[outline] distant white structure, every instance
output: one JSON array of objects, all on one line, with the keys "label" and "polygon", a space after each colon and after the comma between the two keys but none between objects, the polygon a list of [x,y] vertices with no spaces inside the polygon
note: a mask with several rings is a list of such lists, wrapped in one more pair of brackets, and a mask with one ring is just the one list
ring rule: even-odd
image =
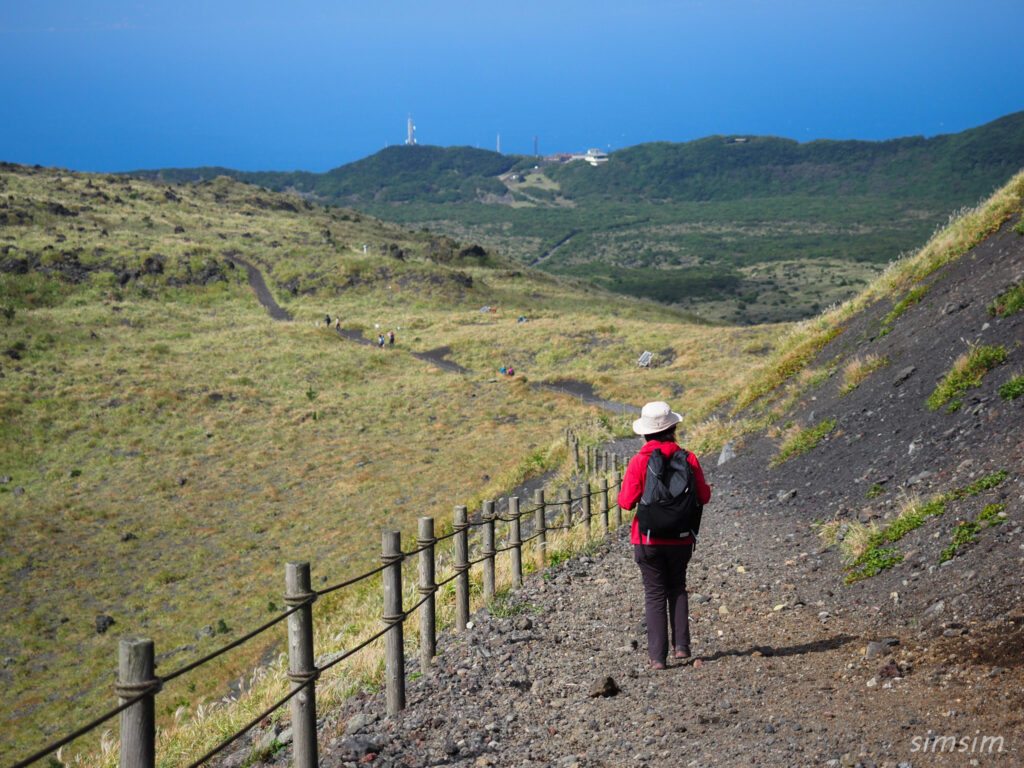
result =
[{"label": "distant white structure", "polygon": [[497,145],[496,149],[497,153],[501,154],[501,136],[499,132],[497,135]]},{"label": "distant white structure", "polygon": [[406,146],[416,145],[417,143],[415,136],[415,126],[410,113],[407,123],[407,138],[405,142]]},{"label": "distant white structure", "polygon": [[608,162],[608,155],[600,150],[591,148],[584,154],[574,154],[569,157],[569,161],[576,160],[584,160],[593,166],[596,166]]}]

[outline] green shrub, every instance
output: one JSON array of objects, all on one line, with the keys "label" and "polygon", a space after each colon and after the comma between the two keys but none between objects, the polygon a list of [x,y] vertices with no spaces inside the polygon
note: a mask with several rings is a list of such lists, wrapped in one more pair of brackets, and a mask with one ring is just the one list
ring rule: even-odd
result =
[{"label": "green shrub", "polygon": [[970,542],[976,539],[980,527],[978,523],[973,521],[963,521],[958,524],[954,530],[951,544],[944,549],[939,558],[939,563],[945,562],[953,558],[961,547]]},{"label": "green shrub", "polygon": [[929,292],[930,288],[927,286],[919,286],[910,290],[905,297],[895,304],[893,308],[882,321],[882,327],[877,337],[881,338],[891,331],[896,320],[911,307],[919,303],[924,296]]},{"label": "green shrub", "polygon": [[955,491],[948,495],[951,499],[957,499],[976,495],[986,490],[990,490],[998,486],[1007,478],[1009,474],[1007,470],[1000,470],[992,474],[982,478],[976,481],[961,491]]},{"label": "green shrub", "polygon": [[1024,375],[1019,375],[1001,385],[998,391],[1001,398],[1008,401],[1013,400],[1024,394]]},{"label": "green shrub", "polygon": [[814,448],[825,436],[832,432],[837,423],[835,419],[826,419],[815,426],[801,431],[789,438],[780,449],[779,455],[771,462],[770,467],[776,467],[790,458],[807,452]]},{"label": "green shrub", "polygon": [[963,403],[959,399],[969,388],[979,386],[985,373],[1006,360],[1007,352],[1002,346],[981,346],[972,348],[968,354],[960,357],[936,388],[926,402],[931,410],[935,410],[948,403],[945,412],[950,413],[959,410]]},{"label": "green shrub", "polygon": [[978,515],[977,520],[985,522],[987,527],[1004,523],[1007,518],[998,516],[1005,510],[1006,504],[992,504],[986,506]]},{"label": "green shrub", "polygon": [[873,546],[865,555],[861,561],[864,567],[858,571],[852,571],[845,577],[844,582],[850,584],[859,580],[873,576],[901,562],[904,556],[898,553],[897,548],[881,549]]},{"label": "green shrub", "polygon": [[989,315],[1004,318],[1024,309],[1024,282],[1012,287],[997,298],[988,308]]},{"label": "green shrub", "polygon": [[[945,514],[947,504],[951,501],[975,495],[998,486],[1010,474],[1005,470],[1000,470],[976,481],[967,487],[951,491],[923,504],[907,507],[897,518],[882,529],[863,528],[862,548],[846,567],[845,583],[849,584],[874,575],[901,562],[903,558],[895,547],[883,548],[882,544],[897,542],[910,532],[922,526],[929,517]],[[950,559],[962,545],[974,539],[980,529],[1005,522],[1005,518],[999,516],[1006,506],[997,504],[985,507],[974,522],[964,527],[958,526],[954,533],[954,541],[943,551],[940,562]],[[839,525],[823,526],[820,535],[831,534],[833,544],[835,530]]]}]

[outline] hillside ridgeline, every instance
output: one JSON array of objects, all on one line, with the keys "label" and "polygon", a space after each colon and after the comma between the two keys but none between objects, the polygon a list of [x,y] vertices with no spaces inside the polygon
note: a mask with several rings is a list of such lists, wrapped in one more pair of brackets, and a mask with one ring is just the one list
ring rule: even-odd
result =
[{"label": "hillside ridgeline", "polygon": [[916,249],[959,208],[975,205],[1019,171],[1024,153],[1024,113],[1016,113],[958,134],[903,138],[880,142],[820,140],[802,143],[773,136],[713,136],[685,143],[650,143],[611,152],[608,163],[594,168],[581,161],[565,164],[462,147],[397,146],[324,173],[241,172],[222,168],[142,170],[132,174],[169,181],[194,181],[224,175],[334,205],[343,205],[414,228],[424,227],[485,246],[551,272],[585,278],[617,292],[652,298],[701,312],[702,316],[746,323],[799,319],[856,294],[898,254]]}]

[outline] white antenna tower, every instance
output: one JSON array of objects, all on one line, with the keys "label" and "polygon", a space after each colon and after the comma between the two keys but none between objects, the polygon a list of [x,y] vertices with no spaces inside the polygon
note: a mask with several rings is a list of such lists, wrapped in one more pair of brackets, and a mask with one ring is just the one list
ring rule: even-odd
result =
[{"label": "white antenna tower", "polygon": [[407,123],[407,138],[405,142],[406,145],[413,145],[417,144],[415,136],[415,126],[410,112]]},{"label": "white antenna tower", "polygon": [[497,153],[501,154],[501,136],[499,132],[497,135]]}]

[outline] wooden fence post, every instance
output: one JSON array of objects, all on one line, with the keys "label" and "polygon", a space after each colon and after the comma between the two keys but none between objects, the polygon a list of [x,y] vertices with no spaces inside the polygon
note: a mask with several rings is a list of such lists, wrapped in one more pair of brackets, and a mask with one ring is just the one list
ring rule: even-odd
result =
[{"label": "wooden fence post", "polygon": [[578,441],[574,439],[572,442],[572,446],[574,466],[574,471],[579,474],[580,468],[580,456],[579,445]]},{"label": "wooden fence post", "polygon": [[585,474],[589,477],[593,474],[592,447],[588,445],[585,450]]},{"label": "wooden fence post", "polygon": [[421,672],[425,675],[430,673],[433,658],[436,653],[436,597],[434,547],[435,542],[434,529],[434,521],[432,517],[425,516],[418,519],[419,577],[418,593],[426,599],[420,607],[420,642]]},{"label": "wooden fence post", "polygon": [[535,526],[537,530],[537,535],[538,547],[540,552],[542,568],[546,561],[547,554],[546,547],[546,527],[545,504],[544,490],[541,488],[535,489],[534,502],[536,507],[535,514]]},{"label": "wooden fence post", "polygon": [[455,631],[464,632],[469,619],[469,589],[468,538],[467,507],[459,504],[454,511],[453,528],[455,535],[453,539],[454,559],[453,567],[456,572],[455,584],[456,588],[456,610]]},{"label": "wooden fence post", "polygon": [[586,530],[586,536],[588,540],[591,538],[592,525],[591,524],[591,485],[589,481],[582,486],[582,510],[584,522]]},{"label": "wooden fence post", "polygon": [[609,510],[608,487],[608,478],[603,476],[599,480],[599,507],[602,520],[604,533],[607,534],[609,530]]},{"label": "wooden fence post", "polygon": [[400,531],[382,531],[382,562],[387,566],[382,573],[384,605],[383,620],[389,627],[385,637],[386,709],[388,714],[396,714],[405,707],[404,668],[404,649],[402,597],[402,557],[400,545]]},{"label": "wooden fence post", "polygon": [[622,525],[622,510],[618,505],[617,498],[621,483],[621,479],[618,470],[617,470],[612,473],[612,478],[611,485],[615,495],[615,522],[616,528]]},{"label": "wooden fence post", "polygon": [[155,707],[154,696],[161,684],[154,677],[154,645],[152,640],[139,638],[120,640],[118,674],[115,689],[120,704],[141,694],[146,694],[142,699],[120,713],[120,737],[121,741],[120,768],[153,768],[155,764]]},{"label": "wooden fence post", "polygon": [[509,497],[508,502],[508,510],[510,531],[509,539],[513,585],[514,590],[523,587],[522,569],[521,532],[519,504],[519,497]]},{"label": "wooden fence post", "polygon": [[[318,758],[315,688],[315,682],[318,676],[313,653],[313,628],[311,604],[307,604],[291,614],[287,619],[288,635],[288,675],[292,691],[304,689],[290,699],[290,706],[294,743],[294,764],[299,768],[317,768]],[[286,589],[284,599],[286,605],[293,607],[316,598],[311,589],[310,566],[308,562],[288,562],[286,566]]]},{"label": "wooden fence post", "polygon": [[563,486],[560,491],[560,503],[562,519],[562,523],[567,531],[571,529],[571,495],[570,490],[567,486]]},{"label": "wooden fence post", "polygon": [[483,587],[485,603],[489,603],[493,600],[495,591],[495,527],[494,514],[495,504],[493,500],[483,501],[482,510],[482,550],[481,555],[485,558],[483,562]]}]

